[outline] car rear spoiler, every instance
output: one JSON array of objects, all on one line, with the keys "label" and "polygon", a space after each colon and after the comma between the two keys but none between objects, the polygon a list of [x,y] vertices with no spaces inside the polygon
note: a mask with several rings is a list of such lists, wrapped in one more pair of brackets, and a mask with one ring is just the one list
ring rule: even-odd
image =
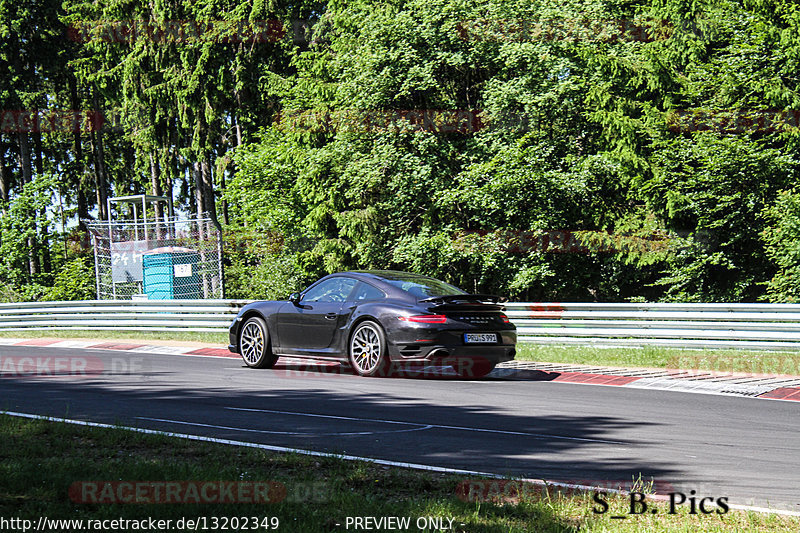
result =
[{"label": "car rear spoiler", "polygon": [[490,302],[493,304],[499,304],[507,301],[507,298],[494,295],[478,294],[463,294],[461,295],[446,295],[433,297],[419,300],[420,303],[443,304],[464,302],[475,303]]}]

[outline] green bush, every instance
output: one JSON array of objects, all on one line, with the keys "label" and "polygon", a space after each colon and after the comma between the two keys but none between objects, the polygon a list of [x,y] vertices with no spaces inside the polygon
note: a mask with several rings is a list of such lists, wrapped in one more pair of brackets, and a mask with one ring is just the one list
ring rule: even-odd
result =
[{"label": "green bush", "polygon": [[800,301],[800,193],[794,190],[781,192],[774,204],[765,209],[764,214],[771,224],[762,232],[762,237],[766,245],[767,256],[778,266],[778,271],[767,285],[767,294],[765,299],[774,302],[783,302],[792,303]]},{"label": "green bush", "polygon": [[49,301],[88,300],[96,298],[96,286],[95,273],[93,267],[85,257],[77,257],[67,262],[60,268],[55,277],[53,286],[46,289],[40,299]]}]

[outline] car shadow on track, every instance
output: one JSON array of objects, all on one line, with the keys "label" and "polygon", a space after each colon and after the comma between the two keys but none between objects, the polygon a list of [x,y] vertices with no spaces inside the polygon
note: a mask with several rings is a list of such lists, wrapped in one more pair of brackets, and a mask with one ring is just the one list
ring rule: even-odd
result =
[{"label": "car shadow on track", "polygon": [[[506,380],[529,381],[551,381],[557,379],[562,373],[527,369],[512,369],[500,368],[496,369],[486,376],[482,377],[459,376],[450,365],[418,364],[402,364],[391,368],[383,377],[409,379],[461,380],[472,380],[477,379],[502,381]],[[284,377],[315,377],[341,375],[352,376],[357,375],[350,365],[334,362],[326,362],[293,358],[281,358],[271,370],[277,375]]]}]

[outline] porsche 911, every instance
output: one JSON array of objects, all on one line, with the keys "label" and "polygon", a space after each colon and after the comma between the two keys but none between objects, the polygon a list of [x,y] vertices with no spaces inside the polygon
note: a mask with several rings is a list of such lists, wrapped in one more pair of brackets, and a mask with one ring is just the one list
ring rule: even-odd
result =
[{"label": "porsche 911", "polygon": [[470,293],[447,283],[423,275],[387,270],[340,272],[323,277],[302,292],[292,294],[287,301],[257,301],[243,307],[229,328],[230,351],[241,355],[246,365],[253,368],[272,368],[282,355],[337,361],[348,364],[361,376],[386,376],[401,368],[419,364],[449,366],[461,377],[483,377],[499,363],[515,358],[516,329],[504,312],[503,297]]}]

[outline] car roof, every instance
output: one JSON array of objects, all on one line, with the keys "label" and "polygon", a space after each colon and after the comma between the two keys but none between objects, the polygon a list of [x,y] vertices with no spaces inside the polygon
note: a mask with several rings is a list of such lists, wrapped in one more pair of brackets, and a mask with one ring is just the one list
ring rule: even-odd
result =
[{"label": "car roof", "polygon": [[375,278],[395,280],[399,279],[418,278],[436,279],[429,276],[402,271],[390,270],[361,270],[357,271],[349,271],[348,274],[358,274]]},{"label": "car roof", "polygon": [[344,275],[349,275],[361,279],[368,279],[385,282],[390,280],[393,281],[400,281],[418,279],[430,279],[435,280],[435,278],[419,274],[392,270],[361,270],[359,271],[350,271],[338,273]]},{"label": "car roof", "polygon": [[386,293],[388,297],[416,301],[418,300],[414,295],[389,282],[388,280],[413,280],[414,278],[421,279],[436,279],[429,276],[401,271],[389,270],[361,270],[357,271],[349,271],[334,273],[324,277],[345,276],[349,276],[364,281],[370,281]]},{"label": "car roof", "polygon": [[408,300],[413,299],[409,293],[392,284],[387,282],[385,276],[392,274],[406,274],[402,272],[386,270],[366,270],[362,271],[351,271],[339,272],[331,274],[322,279],[338,276],[348,276],[363,281],[370,282],[382,290],[389,298],[404,299]]}]

